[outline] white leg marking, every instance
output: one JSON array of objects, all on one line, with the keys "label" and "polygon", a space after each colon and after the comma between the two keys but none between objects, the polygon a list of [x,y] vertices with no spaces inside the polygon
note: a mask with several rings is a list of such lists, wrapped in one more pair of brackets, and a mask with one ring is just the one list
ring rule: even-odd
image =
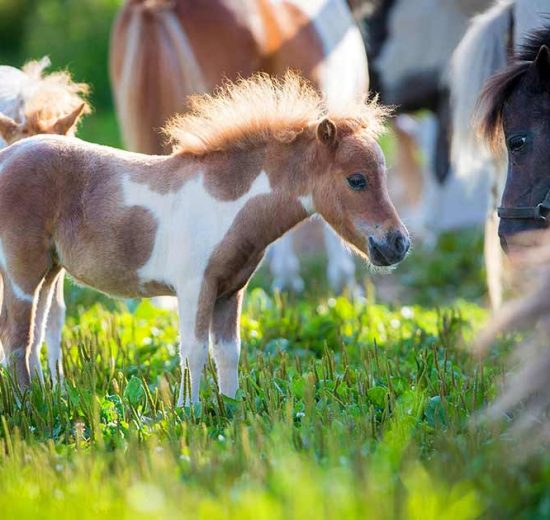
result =
[{"label": "white leg marking", "polygon": [[46,334],[45,338],[48,351],[48,364],[52,380],[52,385],[63,382],[62,350],[61,348],[62,334],[62,329],[65,321],[66,311],[66,307],[64,299],[63,288],[64,276],[60,275],[56,282],[53,290],[54,296],[51,305],[46,327]]},{"label": "white leg marking", "polygon": [[45,336],[46,326],[55,288],[53,284],[47,285],[45,283],[36,296],[34,306],[35,306],[34,329],[33,339],[30,346],[29,365],[31,377],[37,374],[43,384],[44,378],[40,358],[41,351]]},{"label": "white leg marking", "polygon": [[[193,283],[185,286],[178,293],[179,324],[180,338],[180,359],[182,374],[182,380],[178,402],[178,406],[187,406],[191,403],[195,404],[199,402],[199,393],[202,371],[207,361],[208,355],[208,339],[200,339],[195,336],[195,327],[201,283]],[[188,378],[191,384],[189,389],[186,380],[186,372],[187,368],[189,372]]]},{"label": "white leg marking", "polygon": [[217,369],[218,381],[220,393],[229,397],[234,398],[239,387],[238,374],[238,369],[241,347],[240,337],[230,341],[224,341],[214,342],[212,346],[212,351]]}]

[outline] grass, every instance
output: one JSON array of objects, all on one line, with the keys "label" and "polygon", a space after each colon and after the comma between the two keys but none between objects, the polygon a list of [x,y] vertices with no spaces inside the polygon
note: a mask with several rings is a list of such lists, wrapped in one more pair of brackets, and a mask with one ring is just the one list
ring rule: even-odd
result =
[{"label": "grass", "polygon": [[[5,372],[0,374],[0,509],[3,518],[123,518],[286,519],[293,518],[398,519],[546,518],[550,512],[550,463],[545,453],[527,461],[514,456],[518,449],[502,429],[475,423],[472,419],[494,395],[504,372],[502,355],[512,340],[504,342],[486,363],[478,364],[464,349],[488,315],[477,303],[460,299],[461,287],[452,304],[443,307],[386,305],[332,296],[321,286],[301,297],[270,295],[265,289],[268,277],[261,271],[247,296],[242,322],[241,392],[237,400],[222,398],[215,392],[215,370],[208,365],[199,408],[181,409],[174,407],[180,374],[177,359],[177,325],[175,316],[143,302],[129,310],[122,304],[101,300],[94,304],[90,292],[69,288],[70,315],[64,334],[66,384],[64,390],[35,387],[19,397]],[[444,243],[431,255],[433,261],[404,267],[403,281],[412,280],[406,297],[419,299],[441,254],[453,265],[463,265],[454,255],[471,254],[460,247],[450,253]],[[323,265],[314,262],[309,268],[312,279]]]}]

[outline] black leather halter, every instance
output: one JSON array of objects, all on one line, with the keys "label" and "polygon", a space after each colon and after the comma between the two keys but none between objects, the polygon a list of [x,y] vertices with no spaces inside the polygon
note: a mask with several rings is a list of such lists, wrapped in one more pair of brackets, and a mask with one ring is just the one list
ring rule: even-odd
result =
[{"label": "black leather halter", "polygon": [[536,206],[532,207],[518,207],[514,208],[498,207],[497,210],[498,216],[502,219],[517,219],[540,220],[547,221],[550,214],[550,189],[546,195],[543,201]]}]

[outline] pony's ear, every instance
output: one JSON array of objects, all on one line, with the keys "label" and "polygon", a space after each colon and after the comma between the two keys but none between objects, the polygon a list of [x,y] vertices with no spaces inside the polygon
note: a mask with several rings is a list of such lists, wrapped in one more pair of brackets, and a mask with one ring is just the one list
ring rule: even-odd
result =
[{"label": "pony's ear", "polygon": [[15,135],[16,131],[17,131],[18,125],[15,121],[7,116],[0,114],[0,135],[5,141],[9,142],[11,138]]},{"label": "pony's ear", "polygon": [[323,145],[327,146],[331,146],[335,144],[337,140],[337,128],[334,122],[327,118],[325,118],[318,124],[316,132],[317,138]]},{"label": "pony's ear", "polygon": [[540,48],[534,63],[539,80],[546,86],[550,89],[550,50],[548,46],[542,45]]},{"label": "pony's ear", "polygon": [[70,113],[64,116],[59,119],[53,124],[51,128],[54,133],[60,135],[64,135],[68,134],[75,125],[82,114],[86,105],[83,103]]}]

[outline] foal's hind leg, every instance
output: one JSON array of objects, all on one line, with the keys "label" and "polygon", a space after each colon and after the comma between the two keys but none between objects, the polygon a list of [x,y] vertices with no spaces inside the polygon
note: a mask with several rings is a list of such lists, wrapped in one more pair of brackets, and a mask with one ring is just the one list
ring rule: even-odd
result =
[{"label": "foal's hind leg", "polygon": [[27,354],[27,349],[33,335],[32,327],[33,307],[33,291],[27,291],[23,290],[6,277],[5,279],[4,300],[0,315],[0,336],[6,356],[6,364],[13,372],[20,386],[25,388],[30,383],[30,377],[29,364]]},{"label": "foal's hind leg", "polygon": [[34,327],[33,335],[30,346],[29,361],[29,368],[31,376],[37,375],[43,383],[44,380],[40,360],[40,354],[45,335],[47,323],[50,323],[49,314],[52,304],[52,299],[54,295],[56,282],[59,277],[59,269],[56,268],[49,272],[45,277],[39,289],[35,294]]},{"label": "foal's hind leg", "polygon": [[61,348],[62,330],[64,324],[66,312],[66,307],[64,297],[64,270],[59,273],[52,290],[53,295],[50,309],[47,320],[45,338],[48,351],[48,363],[53,385],[61,383],[63,379],[62,352]]},{"label": "foal's hind leg", "polygon": [[[39,302],[40,290],[43,282],[47,282],[52,270],[51,258],[42,236],[23,235],[14,233],[9,230],[4,230],[0,244],[0,271],[4,284],[4,298],[0,316],[0,336],[7,358],[7,363],[12,369],[21,387],[28,386],[31,374],[29,366],[29,360],[34,337],[34,319]],[[57,273],[59,268],[54,268]]]}]

